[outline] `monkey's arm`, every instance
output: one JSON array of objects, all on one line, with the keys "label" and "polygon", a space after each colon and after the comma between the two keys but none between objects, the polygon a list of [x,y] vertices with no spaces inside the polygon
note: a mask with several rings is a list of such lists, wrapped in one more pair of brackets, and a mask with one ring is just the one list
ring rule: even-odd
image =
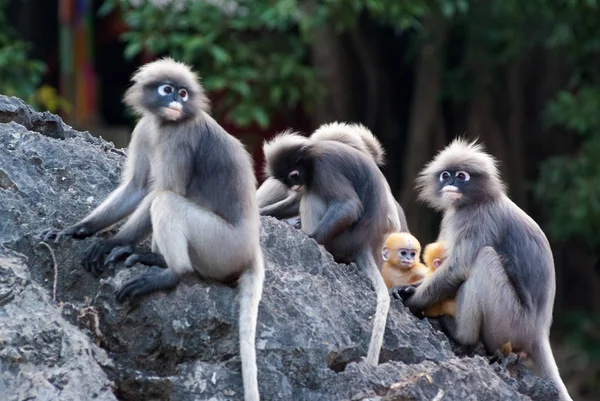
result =
[{"label": "monkey's arm", "polygon": [[260,214],[274,217],[278,219],[283,219],[293,217],[299,215],[299,206],[300,196],[295,194],[291,194],[285,199],[281,200],[269,205],[262,206],[260,209]]},{"label": "monkey's arm", "polygon": [[397,298],[402,298],[405,305],[414,312],[419,312],[431,305],[453,297],[460,286],[466,278],[466,271],[450,263],[451,259],[446,259],[437,270],[421,283],[418,287],[412,286],[408,289],[407,287],[397,287],[392,290],[392,295]]},{"label": "monkey's arm", "polygon": [[314,238],[318,243],[323,244],[347,230],[359,217],[362,211],[362,204],[357,196],[344,200],[337,200],[330,203],[328,208],[324,215],[313,232],[309,234],[309,237]]},{"label": "monkey's arm", "polygon": [[70,236],[76,239],[83,239],[111,226],[133,212],[148,192],[148,182],[150,171],[150,165],[148,157],[149,151],[149,146],[143,136],[137,133],[140,123],[133,133],[122,181],[121,185],[115,190],[93,211],[79,222],[63,230],[49,229],[44,232],[44,240],[49,240],[53,238],[58,242],[62,236]]}]

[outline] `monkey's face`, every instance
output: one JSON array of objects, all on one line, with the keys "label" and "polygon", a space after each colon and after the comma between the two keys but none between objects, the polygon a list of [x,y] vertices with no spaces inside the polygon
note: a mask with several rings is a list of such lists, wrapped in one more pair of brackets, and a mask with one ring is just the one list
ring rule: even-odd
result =
[{"label": "monkey's face", "polygon": [[304,192],[305,188],[305,169],[301,166],[297,165],[296,168],[290,171],[285,179],[285,184],[292,190],[300,193]]},{"label": "monkey's face", "polygon": [[384,261],[388,261],[394,265],[406,269],[410,269],[414,265],[419,253],[419,250],[412,248],[395,248],[391,249],[386,246],[384,246],[382,250],[382,257]]},{"label": "monkey's face", "polygon": [[192,115],[193,112],[188,105],[188,101],[192,95],[184,86],[172,81],[163,81],[150,84],[145,87],[144,106],[156,115],[167,121],[173,122],[182,120]]},{"label": "monkey's face", "polygon": [[464,202],[469,197],[470,188],[471,174],[465,170],[453,169],[443,170],[439,175],[439,194],[442,202],[448,206],[457,206]]}]

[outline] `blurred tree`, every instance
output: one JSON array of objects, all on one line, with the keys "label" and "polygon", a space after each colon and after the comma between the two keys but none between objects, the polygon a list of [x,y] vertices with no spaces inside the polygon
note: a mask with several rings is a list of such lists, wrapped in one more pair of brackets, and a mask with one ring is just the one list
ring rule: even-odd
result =
[{"label": "blurred tree", "polygon": [[[541,160],[563,142],[526,131],[545,131],[526,119],[529,112],[540,113],[545,106],[548,126],[564,126],[563,136],[574,130],[581,135],[575,155],[554,157],[540,164],[541,178],[534,188],[537,199],[547,205],[550,233],[558,240],[581,234],[592,246],[600,245],[600,236],[594,235],[600,224],[600,173],[592,155],[600,147],[599,124],[594,108],[598,103],[598,52],[600,44],[598,0],[482,0],[477,2],[466,0],[276,0],[138,1],[106,0],[100,12],[106,13],[119,6],[130,29],[122,38],[127,42],[126,57],[145,51],[156,55],[167,54],[195,65],[202,74],[204,85],[209,91],[224,91],[224,98],[215,106],[217,114],[241,126],[255,122],[266,128],[272,116],[301,106],[311,114],[314,125],[333,120],[360,120],[372,129],[397,157],[389,160],[387,176],[398,193],[418,236],[431,239],[436,224],[432,213],[416,202],[412,189],[414,176],[431,155],[456,133],[480,138],[499,159],[513,199],[526,209],[531,199],[530,182],[538,179],[537,166],[524,157],[533,149]],[[542,81],[534,91],[526,91],[528,74],[536,73],[541,59],[548,59],[550,54],[566,55],[556,66],[568,65],[572,72],[570,88],[560,93],[542,93],[546,87],[560,88],[561,82]],[[399,100],[397,81],[398,63],[413,69],[407,100]],[[394,60],[387,53],[395,46],[404,54]],[[398,111],[400,102],[407,102],[408,115]],[[550,145],[539,150],[539,141],[547,141]],[[549,71],[547,79],[556,79],[556,72]]]}]

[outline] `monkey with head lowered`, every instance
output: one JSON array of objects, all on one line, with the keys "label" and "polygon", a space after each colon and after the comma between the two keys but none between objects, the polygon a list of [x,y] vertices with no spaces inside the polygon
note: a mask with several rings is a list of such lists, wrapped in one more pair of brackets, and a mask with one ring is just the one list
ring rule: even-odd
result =
[{"label": "monkey with head lowered", "polygon": [[439,238],[448,249],[446,258],[435,272],[419,286],[403,286],[392,289],[393,297],[402,298],[405,305],[415,314],[447,298],[456,297],[456,320],[448,316],[439,318],[448,335],[462,345],[475,344],[480,340],[491,353],[509,343],[515,352],[524,351],[529,354],[539,374],[550,378],[558,388],[561,400],[571,400],[559,373],[550,345],[549,337],[556,286],[553,257],[548,240],[538,224],[513,202],[508,197],[494,158],[485,152],[480,144],[457,139],[439,153],[421,172],[417,180],[418,196],[436,209],[444,211]]},{"label": "monkey with head lowered", "polygon": [[[408,233],[395,233],[389,235],[382,250],[382,257],[384,261],[381,272],[387,287],[391,288],[402,285],[415,284],[419,284],[429,277],[438,267],[444,257],[444,246],[439,242],[430,244],[425,247],[423,258],[426,264],[420,262],[421,245],[418,240],[412,235]],[[455,316],[455,300],[449,299],[428,307],[423,312],[424,317],[438,317],[444,315]]]},{"label": "monkey with head lowered", "polygon": [[[290,141],[294,140],[307,144],[320,141],[336,141],[352,147],[371,157],[378,167],[385,166],[385,152],[381,144],[373,134],[367,128],[360,124],[351,124],[334,122],[321,125],[309,138],[287,131]],[[281,219],[285,219],[299,215],[300,200],[302,196],[302,191],[294,190],[272,177],[268,177],[257,190],[258,201],[261,215],[266,215]],[[386,188],[386,195],[391,206],[389,218],[394,226],[394,231],[403,232],[408,232],[407,220],[403,210],[394,197],[390,187],[382,172],[378,173]]]},{"label": "monkey with head lowered", "polygon": [[380,171],[372,158],[350,146],[336,141],[325,141],[307,142],[287,133],[283,133],[264,145],[267,174],[283,183],[289,188],[302,191],[300,210],[303,231],[329,251],[338,263],[355,263],[369,275],[377,295],[377,305],[366,363],[373,365],[378,364],[390,301],[389,294],[378,267],[381,263],[381,248],[386,236],[393,231],[393,225],[389,218],[391,205],[388,200],[385,185],[380,176]]},{"label": "monkey with head lowered", "polygon": [[[168,58],[145,64],[132,76],[133,85],[127,90],[124,100],[141,118],[133,131],[121,185],[100,205],[80,222],[63,230],[51,229],[45,232],[45,240],[67,237],[78,239],[89,237],[130,215],[118,233],[111,238],[97,241],[88,249],[82,263],[87,270],[100,275],[104,266],[128,255],[125,264],[130,266],[137,262],[153,265],[149,270],[124,283],[115,296],[120,302],[158,291],[174,289],[184,274],[195,271],[202,276],[228,283],[238,280],[240,290],[239,337],[245,400],[259,400],[255,351],[255,335],[259,303],[262,295],[264,275],[263,257],[259,241],[260,222],[255,190],[256,184],[251,158],[240,141],[228,134],[208,113],[208,101],[197,77],[188,66]],[[134,246],[152,231],[152,254],[135,254]]]}]

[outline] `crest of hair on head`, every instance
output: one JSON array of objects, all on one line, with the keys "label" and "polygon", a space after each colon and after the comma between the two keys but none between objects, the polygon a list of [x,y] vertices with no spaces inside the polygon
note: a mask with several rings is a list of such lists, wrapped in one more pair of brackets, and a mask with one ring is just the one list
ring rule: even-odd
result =
[{"label": "crest of hair on head", "polygon": [[464,138],[457,138],[451,142],[448,146],[439,152],[422,170],[416,180],[416,188],[419,192],[419,199],[428,203],[433,207],[437,209],[443,209],[444,204],[440,203],[440,198],[438,192],[439,175],[446,170],[464,170],[472,174],[477,173],[487,177],[487,187],[489,195],[504,193],[505,189],[499,173],[497,160],[486,152],[483,145],[477,142],[477,140],[469,141]]},{"label": "crest of hair on head", "polygon": [[305,146],[305,145],[309,144],[309,139],[297,132],[291,130],[287,130],[278,134],[270,140],[265,142],[263,146],[263,152],[266,160],[264,172],[267,176],[272,176],[273,174],[272,166],[277,165],[279,157],[287,151],[293,148]]},{"label": "crest of hair on head", "polygon": [[378,166],[383,166],[385,163],[385,152],[381,144],[368,128],[361,124],[357,123],[350,124],[341,122],[334,122],[321,125],[310,137],[314,140],[329,140],[341,142],[353,147],[360,151],[370,154],[373,159]]},{"label": "crest of hair on head", "polygon": [[193,107],[194,110],[201,109],[199,110],[208,111],[210,104],[208,99],[200,82],[200,78],[195,74],[190,66],[169,57],[165,57],[141,66],[132,77],[133,85],[126,92],[124,96],[124,102],[134,110],[139,115],[143,114],[147,111],[142,107],[142,98],[144,95],[144,87],[148,84],[173,80],[185,87],[190,95],[190,102],[194,102]]}]

